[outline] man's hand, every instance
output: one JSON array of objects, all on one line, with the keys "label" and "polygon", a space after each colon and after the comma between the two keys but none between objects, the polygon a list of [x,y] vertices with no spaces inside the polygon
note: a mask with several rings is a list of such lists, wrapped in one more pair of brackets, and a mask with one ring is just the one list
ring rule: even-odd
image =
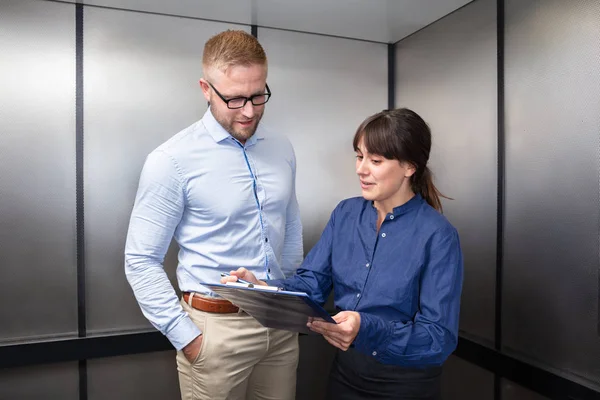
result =
[{"label": "man's hand", "polygon": [[200,334],[187,345],[182,349],[184,355],[189,362],[193,364],[199,354],[201,350],[203,338],[203,334]]},{"label": "man's hand", "polygon": [[223,277],[221,279],[221,283],[231,282],[235,282],[239,279],[247,281],[258,285],[262,285],[266,286],[267,284],[266,282],[258,280],[253,273],[249,271],[245,268],[241,267],[235,271],[230,271],[231,276]]},{"label": "man's hand", "polygon": [[316,320],[307,324],[308,327],[313,331],[323,335],[324,338],[332,345],[344,351],[346,351],[353,342],[359,331],[361,318],[359,312],[343,311],[334,316],[333,317],[337,324]]}]

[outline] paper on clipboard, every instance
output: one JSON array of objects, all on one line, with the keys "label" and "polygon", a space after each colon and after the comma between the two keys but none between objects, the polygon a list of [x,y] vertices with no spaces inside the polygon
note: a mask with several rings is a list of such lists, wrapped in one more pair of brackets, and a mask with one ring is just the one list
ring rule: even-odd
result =
[{"label": "paper on clipboard", "polygon": [[234,304],[256,319],[262,326],[309,334],[315,334],[305,325],[311,320],[320,319],[332,323],[336,323],[327,312],[310,298],[306,293],[285,291],[279,288],[256,285],[250,285],[232,282],[225,284],[213,284],[203,283],[201,284]]}]

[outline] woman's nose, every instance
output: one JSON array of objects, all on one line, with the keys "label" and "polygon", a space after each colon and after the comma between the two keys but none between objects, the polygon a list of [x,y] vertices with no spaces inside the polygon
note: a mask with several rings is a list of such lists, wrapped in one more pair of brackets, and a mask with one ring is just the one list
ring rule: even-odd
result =
[{"label": "woman's nose", "polygon": [[356,169],[357,174],[360,175],[365,175],[366,173],[367,172],[363,162],[357,162]]}]

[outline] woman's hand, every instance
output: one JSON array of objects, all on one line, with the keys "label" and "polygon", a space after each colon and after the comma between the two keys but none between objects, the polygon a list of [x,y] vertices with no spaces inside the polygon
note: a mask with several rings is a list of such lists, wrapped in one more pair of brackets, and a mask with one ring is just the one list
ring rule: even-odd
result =
[{"label": "woman's hand", "polygon": [[343,311],[332,317],[337,324],[316,320],[307,324],[308,327],[313,331],[323,335],[328,342],[334,346],[344,351],[346,351],[353,342],[359,331],[361,318],[359,312]]},{"label": "woman's hand", "polygon": [[267,286],[266,282],[258,280],[253,273],[249,271],[245,268],[242,267],[234,271],[230,271],[230,276],[222,277],[221,279],[221,283],[231,282],[235,282],[239,279],[244,280],[250,282],[254,284]]}]

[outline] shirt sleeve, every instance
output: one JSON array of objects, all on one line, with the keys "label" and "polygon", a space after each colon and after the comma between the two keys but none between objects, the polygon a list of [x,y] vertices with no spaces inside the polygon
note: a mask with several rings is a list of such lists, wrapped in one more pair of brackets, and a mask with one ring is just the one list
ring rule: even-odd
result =
[{"label": "shirt sleeve", "polygon": [[355,349],[373,356],[383,363],[409,366],[414,365],[438,365],[443,363],[456,347],[458,335],[458,325],[463,273],[463,261],[457,231],[442,230],[434,233],[428,243],[424,260],[424,267],[420,285],[419,310],[412,321],[386,321],[379,317],[368,313],[360,313],[361,321],[359,332],[354,342]]},{"label": "shirt sleeve", "polygon": [[174,162],[167,154],[155,151],[148,156],[143,169],[130,221],[125,250],[125,274],[144,315],[155,327],[167,337],[177,350],[181,349],[201,333],[201,332],[181,306],[175,291],[169,280],[163,267],[164,258],[176,228],[181,220],[185,205],[184,185]]},{"label": "shirt sleeve", "polygon": [[273,280],[267,281],[268,285],[283,287],[285,290],[305,292],[316,302],[322,305],[326,302],[332,287],[332,271],[331,260],[335,210],[331,216],[318,242],[311,250],[303,262],[294,275],[289,278],[282,280]]},{"label": "shirt sleeve", "polygon": [[296,164],[294,155],[292,165],[292,192],[286,212],[286,219],[285,234],[282,255],[282,271],[285,277],[291,277],[302,262],[303,254],[303,247],[302,226],[300,212],[296,194]]}]

